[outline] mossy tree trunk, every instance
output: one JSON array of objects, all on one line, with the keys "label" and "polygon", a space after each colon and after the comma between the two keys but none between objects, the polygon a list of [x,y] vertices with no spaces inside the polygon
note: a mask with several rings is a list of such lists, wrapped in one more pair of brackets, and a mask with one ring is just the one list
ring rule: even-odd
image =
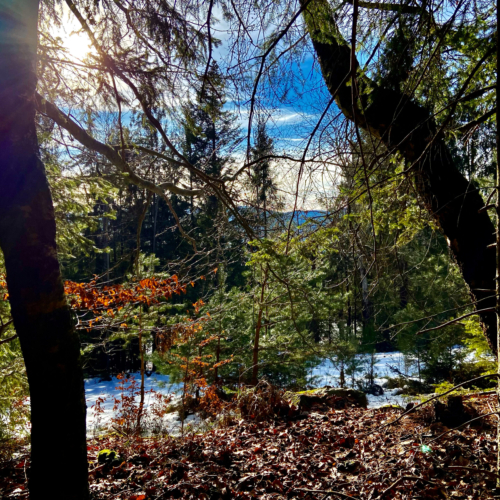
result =
[{"label": "mossy tree trunk", "polygon": [[65,298],[56,249],[54,209],[44,167],[38,156],[38,146],[35,125],[35,103],[38,0],[5,0],[0,5],[0,132],[0,246],[5,258],[9,296],[14,324],[19,337],[26,367],[30,390],[31,412],[31,467],[28,478],[31,499],[82,500],[89,498],[86,445],[86,411],[79,341]]},{"label": "mossy tree trunk", "polygon": [[[377,139],[382,141],[390,151],[398,152],[412,168],[414,186],[422,202],[446,237],[450,249],[459,267],[473,300],[481,311],[479,315],[485,335],[492,350],[497,352],[497,329],[495,309],[496,301],[490,290],[495,289],[496,257],[491,245],[495,243],[495,227],[487,212],[483,210],[484,202],[480,193],[458,170],[442,133],[429,111],[410,96],[395,90],[381,86],[358,71],[359,64],[338,29],[333,9],[327,0],[300,1],[305,8],[304,18],[326,85],[344,116]],[[353,101],[351,79],[351,63],[355,67],[358,93]]]}]

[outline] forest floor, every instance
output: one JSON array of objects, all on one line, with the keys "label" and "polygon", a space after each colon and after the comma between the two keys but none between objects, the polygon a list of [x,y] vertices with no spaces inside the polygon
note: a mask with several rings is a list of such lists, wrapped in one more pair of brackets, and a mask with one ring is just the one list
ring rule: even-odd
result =
[{"label": "forest floor", "polygon": [[[244,420],[205,433],[181,437],[140,438],[108,437],[88,440],[91,499],[112,499],[145,500],[177,498],[188,499],[317,499],[322,500],[342,498],[375,499],[415,499],[438,498],[469,499],[500,498],[500,491],[496,490],[496,415],[480,418],[455,430],[449,429],[441,422],[436,422],[436,408],[430,404],[416,410],[392,425],[388,426],[405,412],[399,408],[364,409],[360,408],[335,409],[319,403],[306,412],[292,409],[286,415],[259,422]],[[17,442],[10,450],[4,449],[0,464],[0,498],[28,499],[26,476],[29,469],[29,450]],[[496,405],[496,395],[464,398],[467,419],[491,413]],[[99,464],[98,455],[103,448],[117,452]]]}]

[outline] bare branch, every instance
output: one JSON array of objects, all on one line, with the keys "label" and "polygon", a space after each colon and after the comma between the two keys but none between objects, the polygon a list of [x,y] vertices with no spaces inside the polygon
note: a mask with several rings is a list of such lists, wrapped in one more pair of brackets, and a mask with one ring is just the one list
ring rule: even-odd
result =
[{"label": "bare branch", "polygon": [[147,101],[135,85],[118,67],[115,62],[102,48],[98,42],[88,24],[72,1],[73,0],[65,0],[68,6],[80,23],[83,29],[89,37],[93,45],[102,58],[104,64],[118,76],[132,91],[142,108],[144,113],[151,124],[160,134],[163,140],[172,153],[181,159],[186,168],[199,176],[203,180],[207,181],[209,176],[192,165],[185,157],[174,145],[168,137],[159,120],[153,114]]},{"label": "bare branch", "polygon": [[5,323],[4,322],[1,326],[0,324],[0,336],[3,335],[3,334],[7,329],[13,322],[13,319],[10,319],[10,320]]},{"label": "bare branch", "polygon": [[495,374],[484,375],[461,383],[457,385],[445,392],[437,395],[413,407],[401,415],[395,420],[383,425],[379,430],[394,424],[401,420],[404,417],[413,412],[417,409],[441,397],[443,397],[459,388],[477,381],[486,379],[487,378],[499,378],[500,374],[494,373]]},{"label": "bare branch", "polygon": [[12,336],[5,339],[0,340],[0,345],[10,342],[18,337],[17,333],[13,335]]},{"label": "bare branch", "polygon": [[473,91],[459,99],[460,102],[467,102],[482,96],[484,94],[496,88],[493,84],[490,86],[484,87],[480,89]]},{"label": "bare branch", "polygon": [[[359,1],[358,6],[362,8],[396,12],[406,14],[423,15],[427,17],[431,17],[431,14],[423,8],[404,4],[394,4],[382,2],[375,2]],[[345,3],[349,4],[354,5],[354,0],[345,0]]]},{"label": "bare branch", "polygon": [[489,119],[491,117],[496,115],[496,109],[495,107],[478,118],[464,125],[460,126],[457,130],[462,133],[466,133],[472,130]]},{"label": "bare branch", "polygon": [[428,442],[428,444],[434,442],[442,437],[447,434],[459,429],[460,428],[473,422],[486,417],[494,415],[498,415],[499,411],[494,411],[489,413],[481,415],[465,422],[454,428],[448,430],[444,432],[438,436]]},{"label": "bare branch", "polygon": [[255,100],[258,86],[263,73],[265,62],[268,56],[290,29],[301,14],[307,7],[312,0],[304,0],[301,4],[301,6],[284,29],[278,34],[265,52],[261,57],[261,63],[253,88],[252,95],[250,101],[250,109],[248,121],[247,144],[247,160],[250,152],[250,141],[252,124],[253,114],[254,114]]},{"label": "bare branch", "polygon": [[[66,130],[79,142],[84,146],[106,157],[126,178],[131,183],[155,193],[163,198],[165,189],[175,194],[186,196],[199,196],[205,191],[201,190],[192,190],[179,187],[169,182],[158,185],[136,174],[130,166],[119,154],[114,147],[103,143],[92,137],[73,120],[65,114],[56,106],[45,99],[37,93],[36,96],[36,105],[39,112],[50,118],[60,126]],[[165,160],[170,160],[167,156]]]},{"label": "bare branch", "polygon": [[474,315],[480,315],[487,312],[491,312],[495,311],[495,307],[492,307],[488,308],[477,310],[459,317],[454,319],[435,327],[423,330],[420,331],[416,333],[416,335],[420,335],[424,333],[437,330],[445,327],[455,323],[461,320]]}]

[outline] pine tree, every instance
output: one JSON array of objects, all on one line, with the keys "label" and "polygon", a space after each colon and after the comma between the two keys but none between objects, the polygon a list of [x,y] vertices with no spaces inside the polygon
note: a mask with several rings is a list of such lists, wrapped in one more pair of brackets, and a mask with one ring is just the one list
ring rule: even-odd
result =
[{"label": "pine tree", "polygon": [[251,168],[251,175],[250,184],[255,197],[256,221],[256,226],[259,236],[268,237],[268,219],[270,207],[273,206],[277,208],[281,205],[278,196],[278,191],[276,183],[272,174],[271,163],[274,152],[274,143],[267,131],[266,122],[260,117],[257,126],[255,136],[255,142],[251,152],[251,157],[253,164]]},{"label": "pine tree", "polygon": [[[195,88],[195,99],[184,107],[184,154],[193,165],[207,174],[217,179],[229,171],[234,160],[233,153],[237,145],[239,132],[234,113],[226,109],[225,83],[217,64],[213,63],[206,75]],[[241,256],[242,239],[238,230],[230,220],[223,205],[215,193],[211,193],[196,204],[191,197],[190,204],[190,229],[199,247],[206,252],[205,265],[211,268],[217,267],[217,262],[228,261],[228,284],[240,279],[243,263]],[[197,187],[197,182],[192,176],[190,180],[193,188]]]},{"label": "pine tree", "polygon": [[[232,160],[231,151],[235,144],[238,134],[238,130],[235,123],[236,117],[232,112],[223,109],[226,103],[224,82],[217,64],[213,63],[206,75],[195,90],[195,100],[184,107],[184,130],[185,136],[184,153],[190,162],[205,173],[215,177],[220,177],[224,167],[228,167]],[[214,195],[210,195],[199,211],[204,213],[207,218],[217,217],[219,202]],[[195,180],[191,177],[191,183],[195,184]],[[196,211],[192,204],[192,213]]]}]

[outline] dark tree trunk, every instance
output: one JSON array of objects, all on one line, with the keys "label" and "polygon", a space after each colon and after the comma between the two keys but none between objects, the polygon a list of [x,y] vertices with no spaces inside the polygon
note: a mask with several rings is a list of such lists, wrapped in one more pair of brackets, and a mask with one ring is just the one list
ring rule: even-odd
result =
[{"label": "dark tree trunk", "polygon": [[321,334],[320,323],[317,317],[316,317],[313,312],[313,316],[309,324],[309,329],[312,334],[313,334],[313,338],[315,343],[319,343],[321,340]]},{"label": "dark tree trunk", "polygon": [[15,327],[19,337],[27,371],[31,398],[32,448],[29,487],[31,500],[46,499],[87,499],[89,495],[87,473],[86,436],[86,408],[80,354],[80,345],[65,298],[56,251],[54,210],[43,164],[39,161],[35,122],[34,94],[36,83],[35,63],[36,57],[38,1],[34,0],[3,1],[0,8],[1,34],[0,45],[0,247],[4,253],[10,302]]},{"label": "dark tree trunk", "polygon": [[397,263],[401,281],[399,287],[400,308],[403,309],[407,306],[409,298],[409,291],[408,287],[409,285],[408,280],[407,267],[407,263],[404,258],[403,258],[396,254],[397,259]]},{"label": "dark tree trunk", "polygon": [[[477,309],[490,309],[496,307],[494,294],[496,265],[494,249],[487,249],[488,245],[495,243],[495,227],[486,211],[478,211],[485,205],[479,191],[456,169],[449,150],[428,110],[400,92],[383,88],[363,77],[358,78],[358,88],[363,89],[368,83],[372,89],[369,100],[361,91],[354,102],[361,102],[363,106],[353,105],[351,81],[351,50],[338,31],[328,0],[315,0],[307,6],[304,18],[315,49],[326,85],[344,115],[373,136],[381,140],[390,151],[398,151],[413,168],[416,189],[422,202],[432,215],[446,237],[450,248],[468,286],[472,300],[478,302]],[[497,332],[495,311],[479,314],[484,332],[493,351],[497,352]]]},{"label": "dark tree trunk", "polygon": [[363,255],[360,253],[359,260],[359,268],[361,285],[362,303],[362,312],[363,320],[364,324],[368,324],[372,320],[371,308],[372,310],[369,296],[367,271],[364,265]]}]

